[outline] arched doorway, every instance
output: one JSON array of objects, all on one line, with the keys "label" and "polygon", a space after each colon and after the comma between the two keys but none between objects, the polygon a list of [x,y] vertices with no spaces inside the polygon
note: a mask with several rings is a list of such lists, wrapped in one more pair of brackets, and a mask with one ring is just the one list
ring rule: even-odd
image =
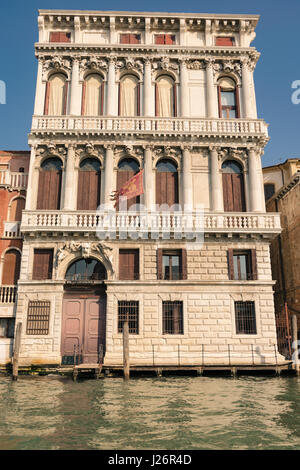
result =
[{"label": "arched doorway", "polygon": [[233,160],[225,160],[222,165],[223,196],[224,206],[224,212],[245,212],[246,210],[245,198],[244,181],[243,170],[240,164]]},{"label": "arched doorway", "polygon": [[61,353],[62,357],[62,364],[74,364],[74,352],[76,352],[81,363],[95,364],[99,362],[99,358],[101,351],[105,352],[106,309],[106,298],[105,287],[103,282],[107,277],[107,273],[105,267],[100,261],[93,258],[80,258],[75,261],[68,267],[65,277],[66,281],[65,286],[65,292],[63,302],[62,327]]}]

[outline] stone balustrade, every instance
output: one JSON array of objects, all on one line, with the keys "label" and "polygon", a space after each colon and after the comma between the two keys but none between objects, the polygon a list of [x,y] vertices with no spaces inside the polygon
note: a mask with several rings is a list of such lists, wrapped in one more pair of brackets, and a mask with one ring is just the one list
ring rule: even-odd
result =
[{"label": "stone balustrade", "polygon": [[148,232],[161,233],[166,232],[177,233],[234,233],[280,233],[280,215],[276,213],[208,213],[199,212],[184,213],[180,211],[176,212],[118,212],[105,210],[97,211],[36,211],[23,211],[21,227],[21,232],[44,231],[49,232],[54,231],[75,232],[96,231],[100,233],[105,232]]},{"label": "stone balustrade", "polygon": [[0,304],[12,304],[16,302],[17,288],[17,286],[12,286],[6,285],[8,286],[0,286]]},{"label": "stone balustrade", "polygon": [[11,187],[9,188],[20,189],[27,189],[28,175],[27,173],[17,172],[12,172],[8,170],[0,170],[0,186]]},{"label": "stone balustrade", "polygon": [[251,119],[213,119],[201,118],[197,119],[193,118],[160,118],[138,117],[76,117],[64,116],[60,117],[42,116],[34,116],[32,122],[32,132],[43,131],[65,131],[74,132],[80,131],[87,132],[91,131],[96,132],[121,132],[154,133],[167,132],[179,134],[228,135],[255,135],[268,136],[267,125],[263,120]]}]

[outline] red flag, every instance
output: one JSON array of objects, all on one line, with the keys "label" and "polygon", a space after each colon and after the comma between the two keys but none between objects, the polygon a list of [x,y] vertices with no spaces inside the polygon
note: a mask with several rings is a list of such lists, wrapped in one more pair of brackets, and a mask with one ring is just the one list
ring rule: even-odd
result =
[{"label": "red flag", "polygon": [[118,201],[121,196],[125,197],[128,199],[138,196],[144,193],[143,184],[143,171],[145,170],[141,170],[141,171],[128,180],[120,189],[119,191],[114,191],[111,195],[111,200],[117,201],[116,202],[114,206],[115,208],[116,206]]}]

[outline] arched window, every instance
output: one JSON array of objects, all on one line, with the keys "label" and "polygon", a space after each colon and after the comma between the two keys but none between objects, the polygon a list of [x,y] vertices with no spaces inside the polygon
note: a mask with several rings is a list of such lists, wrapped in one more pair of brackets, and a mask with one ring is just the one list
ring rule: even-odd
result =
[{"label": "arched window", "polygon": [[137,77],[130,75],[125,75],[121,80],[119,86],[119,116],[140,116],[140,86]]},{"label": "arched window", "polygon": [[171,77],[165,75],[159,77],[156,82],[156,86],[155,90],[156,94],[155,107],[155,112],[156,116],[163,117],[175,117],[177,114],[176,86],[176,84]]},{"label": "arched window", "polygon": [[99,261],[93,258],[81,258],[81,259],[74,261],[68,268],[65,276],[66,280],[77,281],[100,280],[105,280],[107,277],[107,273],[105,268],[103,264]]},{"label": "arched window", "polygon": [[57,116],[66,114],[68,87],[67,77],[63,74],[54,74],[48,80],[46,89],[45,106],[44,115],[50,115]]},{"label": "arched window", "polygon": [[56,157],[52,157],[54,158],[49,158],[43,161],[39,174],[38,196],[37,199],[37,209],[51,210],[55,210],[60,209],[61,190],[62,168],[62,161]]},{"label": "arched window", "polygon": [[17,198],[12,201],[10,209],[10,213],[9,220],[12,221],[21,221],[22,213],[25,207],[25,199],[23,198]]},{"label": "arched window", "polygon": [[[131,158],[125,158],[120,161],[118,165],[117,180],[117,190],[120,190],[125,183],[132,178],[135,174],[139,172],[139,164],[135,159]],[[127,210],[129,210],[132,205],[140,203],[140,196],[128,199],[127,200]],[[119,206],[117,203],[117,210],[119,210]]]},{"label": "arched window", "polygon": [[244,212],[246,209],[245,198],[244,183],[243,170],[240,164],[233,160],[225,160],[222,165],[223,196],[224,206],[224,212]]},{"label": "arched window", "polygon": [[170,206],[178,204],[179,200],[178,183],[178,175],[177,168],[176,164],[172,161],[168,159],[162,159],[157,163],[156,168],[156,204],[166,204]]},{"label": "arched window", "polygon": [[264,189],[265,201],[266,201],[272,197],[275,193],[275,185],[272,183],[267,183],[265,184],[264,185]]},{"label": "arched window", "polygon": [[238,90],[236,84],[234,80],[228,77],[222,77],[218,82],[218,90],[219,112],[219,118],[240,118],[239,101],[239,97]]},{"label": "arched window", "polygon": [[77,210],[96,210],[100,203],[100,195],[101,177],[100,162],[95,158],[85,158],[80,164],[78,176],[77,206]]},{"label": "arched window", "polygon": [[82,115],[89,116],[96,116],[103,115],[103,107],[104,87],[103,80],[99,74],[91,74],[86,77],[83,83],[82,100]]},{"label": "arched window", "polygon": [[20,265],[21,257],[20,252],[14,249],[10,249],[5,253],[3,269],[2,278],[2,285],[16,285],[19,278],[20,270]]}]

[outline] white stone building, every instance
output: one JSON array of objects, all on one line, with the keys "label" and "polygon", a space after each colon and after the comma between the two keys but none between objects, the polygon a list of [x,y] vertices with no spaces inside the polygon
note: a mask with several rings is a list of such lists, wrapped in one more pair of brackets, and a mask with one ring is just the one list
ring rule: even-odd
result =
[{"label": "white stone building", "polygon": [[[75,345],[85,362],[96,362],[102,344],[105,365],[122,364],[122,325],[125,315],[129,314],[131,364],[149,365],[228,364],[274,364],[283,360],[277,349],[269,243],[280,230],[279,214],[266,213],[260,157],[268,140],[267,124],[257,117],[253,72],[260,54],[251,46],[259,16],[88,11],[63,11],[41,10],[38,18],[39,40],[35,45],[38,68],[34,112],[29,140],[31,151],[28,190],[21,228],[24,237],[16,321],[23,324],[19,365],[41,364],[56,365],[72,363]],[[144,194],[130,203],[143,203],[143,209],[112,211],[111,193],[143,168]],[[194,237],[204,226],[203,244],[182,230],[187,219]]]}]

